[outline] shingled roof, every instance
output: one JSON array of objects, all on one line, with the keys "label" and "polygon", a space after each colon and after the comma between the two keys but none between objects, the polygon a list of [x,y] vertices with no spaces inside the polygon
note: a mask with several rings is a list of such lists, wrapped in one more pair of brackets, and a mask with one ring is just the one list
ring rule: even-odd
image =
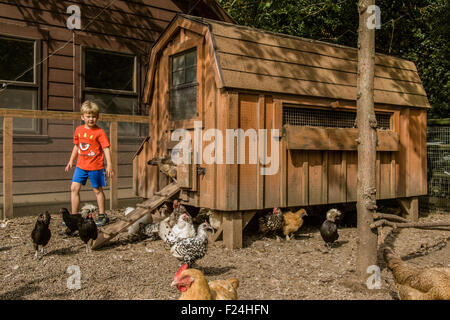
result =
[{"label": "shingled roof", "polygon": [[[231,88],[277,93],[323,97],[350,100],[356,100],[357,87],[357,49],[293,36],[292,36],[191,16],[180,14],[173,20],[182,19],[208,27],[211,36],[206,38],[213,42],[214,54],[217,66],[220,87]],[[378,103],[417,107],[430,107],[427,97],[416,68],[413,62],[381,54],[376,54],[375,63],[374,100]]]}]

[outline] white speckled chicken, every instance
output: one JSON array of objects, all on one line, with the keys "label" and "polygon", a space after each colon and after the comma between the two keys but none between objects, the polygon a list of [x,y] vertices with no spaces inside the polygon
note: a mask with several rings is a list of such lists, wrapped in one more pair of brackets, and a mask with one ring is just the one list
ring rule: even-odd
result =
[{"label": "white speckled chicken", "polygon": [[154,241],[160,238],[159,235],[159,222],[157,223],[152,223],[148,224],[140,223],[139,226],[139,234],[146,237],[151,241]]},{"label": "white speckled chicken", "polygon": [[194,226],[192,222],[192,218],[187,214],[183,214],[179,216],[179,217],[177,222],[167,236],[166,241],[171,247],[177,242],[183,239],[195,237],[196,234]]},{"label": "white speckled chicken", "polygon": [[207,251],[208,241],[208,235],[207,230],[212,230],[211,226],[207,222],[203,222],[198,228],[197,234],[195,237],[183,239],[179,241],[172,246],[171,251],[172,255],[184,263],[188,264],[189,267],[193,265],[196,260],[203,258]]},{"label": "white speckled chicken", "polygon": [[181,204],[180,204],[178,200],[174,200],[173,205],[173,210],[171,214],[170,213],[169,225],[171,228],[177,223],[178,219],[181,214],[187,214],[190,216],[188,212],[185,207]]}]

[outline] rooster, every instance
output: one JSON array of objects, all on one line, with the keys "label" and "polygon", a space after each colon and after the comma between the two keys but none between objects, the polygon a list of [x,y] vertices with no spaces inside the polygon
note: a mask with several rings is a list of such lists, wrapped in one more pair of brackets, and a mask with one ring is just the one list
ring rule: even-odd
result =
[{"label": "rooster", "polygon": [[334,241],[336,241],[339,237],[337,229],[336,221],[342,214],[339,210],[335,209],[330,209],[327,213],[326,215],[326,219],[323,223],[320,228],[320,233],[327,246],[328,250],[331,250],[331,247]]},{"label": "rooster", "polygon": [[181,240],[175,243],[171,248],[171,254],[183,263],[187,263],[189,267],[193,265],[195,261],[204,257],[207,251],[208,241],[208,235],[206,230],[212,230],[211,226],[207,222],[203,222],[198,228],[197,234],[195,237],[187,238]]},{"label": "rooster", "polygon": [[179,216],[179,217],[177,222],[172,229],[168,234],[166,238],[166,243],[172,246],[179,241],[183,239],[195,237],[196,234],[195,229],[192,223],[192,218],[187,214],[183,214]]},{"label": "rooster", "polygon": [[304,209],[301,209],[295,212],[288,211],[283,214],[283,221],[284,221],[282,229],[287,241],[290,241],[290,235],[294,233],[300,229],[304,222],[302,218],[308,215]]},{"label": "rooster", "polygon": [[233,278],[226,280],[216,280],[207,282],[202,272],[196,269],[188,269],[188,265],[184,264],[178,270],[171,285],[176,287],[181,293],[180,300],[238,300],[237,290],[239,286],[239,279]]},{"label": "rooster", "polygon": [[48,211],[44,214],[40,214],[36,222],[34,229],[32,230],[31,237],[34,245],[35,253],[35,258],[39,257],[38,256],[38,248],[41,244],[41,251],[44,255],[44,246],[46,246],[49,241],[51,237],[51,232],[49,228],[51,217]]},{"label": "rooster", "polygon": [[86,245],[86,252],[88,253],[93,250],[92,249],[92,245],[94,240],[97,239],[98,233],[97,225],[96,224],[94,220],[93,221],[92,213],[89,213],[87,218],[79,224],[78,228],[79,230],[79,235],[81,239]]},{"label": "rooster", "polygon": [[450,300],[450,268],[422,268],[406,263],[389,247],[385,247],[383,251],[383,255],[389,269],[392,271],[399,295],[401,300]]},{"label": "rooster", "polygon": [[280,209],[281,208],[274,208],[272,212],[273,213],[268,213],[260,217],[258,221],[259,223],[259,231],[265,235],[273,234],[277,235],[276,236],[278,242],[280,240],[277,234],[277,233],[281,231],[283,226],[283,215]]},{"label": "rooster", "polygon": [[78,224],[83,221],[83,219],[82,215],[78,213],[76,214],[70,214],[67,208],[61,208],[59,212],[62,214],[63,220],[67,228],[66,233],[67,235],[71,235],[76,231],[78,230]]}]

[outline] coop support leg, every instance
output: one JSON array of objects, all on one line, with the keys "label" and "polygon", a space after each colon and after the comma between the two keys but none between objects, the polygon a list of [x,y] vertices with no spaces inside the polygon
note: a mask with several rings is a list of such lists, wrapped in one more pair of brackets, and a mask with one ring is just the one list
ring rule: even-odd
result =
[{"label": "coop support leg", "polygon": [[418,197],[410,197],[408,198],[401,198],[397,199],[401,206],[405,211],[406,213],[406,217],[409,221],[416,222],[418,221],[419,213],[419,201]]},{"label": "coop support leg", "polygon": [[238,249],[242,248],[242,237],[243,233],[242,214],[241,212],[225,212],[223,215],[223,240],[226,248],[231,249]]}]

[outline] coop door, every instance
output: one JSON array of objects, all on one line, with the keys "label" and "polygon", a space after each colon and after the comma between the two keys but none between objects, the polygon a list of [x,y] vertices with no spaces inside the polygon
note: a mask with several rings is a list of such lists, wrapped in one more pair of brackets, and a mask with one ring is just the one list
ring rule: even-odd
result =
[{"label": "coop door", "polygon": [[[182,188],[187,188],[191,189],[192,187],[192,153],[188,154],[190,155],[186,155],[191,159],[190,163],[186,163],[185,161],[181,161],[177,166],[177,184]],[[174,149],[174,152],[179,155],[179,159],[183,159],[183,149]]]}]

